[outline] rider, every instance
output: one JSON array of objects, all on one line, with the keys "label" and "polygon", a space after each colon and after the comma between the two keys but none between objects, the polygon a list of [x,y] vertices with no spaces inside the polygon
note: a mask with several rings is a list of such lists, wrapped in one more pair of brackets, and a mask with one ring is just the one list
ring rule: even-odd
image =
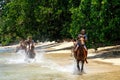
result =
[{"label": "rider", "polygon": [[[83,30],[82,28],[81,32],[82,33],[78,35],[78,39],[81,39],[79,38],[83,37],[86,43],[88,39],[84,28]],[[87,48],[85,44],[83,44],[86,51],[87,51]]]},{"label": "rider", "polygon": [[[87,48],[85,44],[86,43],[88,39],[86,34],[85,29],[82,29],[80,33],[79,35],[78,33],[78,37],[77,40],[78,38],[75,50],[75,53],[80,45],[84,46],[85,52],[86,50],[86,55],[85,55],[87,59],[87,52],[88,54]],[[84,41],[82,40],[81,39],[83,39],[84,37],[84,39],[85,42],[83,42],[80,43],[80,39],[81,40],[82,41]]]},{"label": "rider", "polygon": [[[81,44],[79,40],[83,37],[85,41],[86,42],[87,42],[87,36],[84,28],[83,30],[82,28],[81,33],[82,34],[78,34],[77,40],[78,39],[75,51],[77,51],[78,48]],[[85,43],[81,45],[85,46],[84,47],[87,52],[87,48],[85,44]]]},{"label": "rider", "polygon": [[21,40],[19,43],[21,47],[25,46],[25,41],[26,40],[22,39]]},{"label": "rider", "polygon": [[25,40],[21,38],[21,39],[19,43],[20,45],[16,47],[16,52],[20,49],[22,49],[26,51],[26,49]]},{"label": "rider", "polygon": [[26,41],[25,39],[26,47],[26,59],[25,60],[29,59],[30,58],[35,58],[36,52],[35,54],[34,47],[34,41],[32,40],[32,36],[28,36],[27,39]]},{"label": "rider", "polygon": [[34,41],[32,40],[32,36],[28,36],[27,40],[25,41],[28,48],[31,49],[31,47],[34,47]]}]

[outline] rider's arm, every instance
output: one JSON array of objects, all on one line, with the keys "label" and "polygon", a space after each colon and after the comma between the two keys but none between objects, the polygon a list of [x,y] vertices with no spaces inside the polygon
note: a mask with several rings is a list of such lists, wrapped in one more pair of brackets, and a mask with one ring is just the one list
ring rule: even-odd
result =
[{"label": "rider's arm", "polygon": [[35,43],[33,39],[32,41],[32,45],[35,46]]},{"label": "rider's arm", "polygon": [[85,37],[85,42],[87,42],[88,38],[86,34]]}]

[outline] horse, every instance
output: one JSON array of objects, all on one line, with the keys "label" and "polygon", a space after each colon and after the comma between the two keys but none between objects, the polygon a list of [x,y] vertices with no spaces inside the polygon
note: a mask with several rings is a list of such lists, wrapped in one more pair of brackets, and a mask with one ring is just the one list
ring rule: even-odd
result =
[{"label": "horse", "polygon": [[16,51],[14,52],[19,52],[17,51],[22,50],[26,53],[24,54],[25,56],[25,61],[28,61],[30,59],[34,59],[35,57],[35,55],[34,46],[27,43],[26,42],[26,41],[19,44],[21,45],[16,47]]},{"label": "horse", "polygon": [[35,55],[34,46],[32,45],[28,46],[27,47],[27,52],[26,50],[27,56],[27,58],[34,59],[36,54]]},{"label": "horse", "polygon": [[20,50],[24,50],[26,53],[26,49],[27,49],[25,44],[22,42],[20,42],[20,45],[16,47],[16,48],[15,52],[18,52]]},{"label": "horse", "polygon": [[[80,44],[76,51],[74,51],[74,57],[77,63],[77,69],[81,72],[83,72],[84,68],[84,63],[86,62],[87,64],[87,52],[84,47],[84,44],[85,42],[83,37],[82,36],[79,40]],[[80,68],[79,64],[81,60],[81,68]],[[75,48],[74,47],[74,49],[75,49]]]}]

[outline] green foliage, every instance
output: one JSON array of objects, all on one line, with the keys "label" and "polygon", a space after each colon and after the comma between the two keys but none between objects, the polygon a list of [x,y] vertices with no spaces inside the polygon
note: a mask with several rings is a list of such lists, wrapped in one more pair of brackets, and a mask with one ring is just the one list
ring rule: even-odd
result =
[{"label": "green foliage", "polygon": [[0,10],[0,42],[4,45],[6,45],[17,40],[19,37],[22,38],[27,38],[27,36],[31,35],[36,40],[44,41],[47,40],[55,40],[69,38],[76,38],[78,34],[79,34],[81,29],[85,28],[88,36],[88,43],[86,43],[90,46],[97,45],[103,43],[107,44],[111,42],[118,41],[120,40],[120,31],[120,21],[120,0],[0,0],[1,9]]},{"label": "green foliage", "polygon": [[72,17],[71,29],[70,27],[70,32],[73,38],[75,38],[78,34],[79,32],[80,34],[80,30],[83,28],[87,29],[85,28],[88,27],[89,27],[89,21],[90,7],[90,3],[91,5],[90,0],[81,0],[80,5],[76,8],[77,7],[72,7],[70,10],[72,14],[71,19]]},{"label": "green foliage", "polygon": [[120,17],[119,18],[120,14],[120,2],[119,0],[113,1],[115,0],[110,1],[106,0],[81,0],[79,7],[72,7],[70,10],[72,14],[71,19],[72,17],[71,29],[70,27],[70,32],[73,38],[76,38],[77,35],[83,27],[85,29],[87,30],[88,38],[89,38],[88,45],[91,46],[97,46],[104,43],[104,45],[109,44],[111,42],[119,41],[120,39],[120,37],[117,35],[120,35],[119,30],[120,32],[120,21],[119,23]]}]

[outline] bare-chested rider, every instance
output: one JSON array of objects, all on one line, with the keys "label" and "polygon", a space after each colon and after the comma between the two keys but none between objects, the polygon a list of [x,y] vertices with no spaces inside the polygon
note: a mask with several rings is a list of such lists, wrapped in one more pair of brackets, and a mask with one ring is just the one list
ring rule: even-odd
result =
[{"label": "bare-chested rider", "polygon": [[26,49],[25,40],[21,38],[20,43],[19,41],[19,46],[16,47],[16,52],[19,50],[25,50],[26,52]]},{"label": "bare-chested rider", "polygon": [[25,42],[26,44],[27,50],[31,51],[34,55],[35,54],[34,50],[35,46],[33,39],[32,41],[32,36],[29,36]]}]

